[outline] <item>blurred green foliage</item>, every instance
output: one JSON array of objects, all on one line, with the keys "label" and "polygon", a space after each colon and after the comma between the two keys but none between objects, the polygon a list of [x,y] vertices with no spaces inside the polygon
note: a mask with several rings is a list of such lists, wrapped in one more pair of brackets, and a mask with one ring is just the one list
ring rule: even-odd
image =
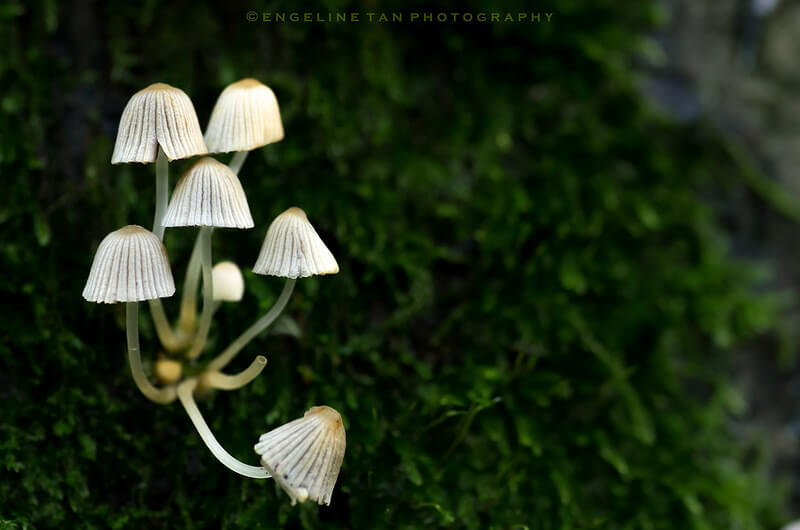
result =
[{"label": "blurred green foliage", "polygon": [[[729,420],[747,405],[729,381],[731,347],[771,326],[776,300],[752,293],[759,276],[729,257],[713,212],[700,195],[734,186],[740,173],[714,136],[697,125],[677,125],[653,112],[641,97],[633,64],[653,46],[644,37],[661,20],[655,3],[568,0],[501,9],[556,12],[550,24],[247,24],[246,11],[289,11],[286,6],[260,1],[213,4],[9,0],[0,5],[0,100],[2,197],[0,201],[0,401],[0,528],[276,528],[624,528],[663,529],[775,528],[779,521],[783,492],[767,480],[765,453],[731,433]],[[348,450],[331,507],[292,506],[272,482],[241,479],[212,459],[179,406],[159,407],[137,394],[126,367],[121,307],[89,305],[80,296],[96,245],[105,234],[128,223],[151,225],[154,183],[152,166],[109,166],[117,120],[129,95],[156,80],[179,86],[191,95],[203,125],[221,88],[242,77],[256,77],[274,88],[282,107],[287,139],[251,154],[240,175],[258,228],[215,233],[215,256],[251,267],[270,219],[292,204],[303,207],[340,262],[340,275],[302,280],[288,308],[302,336],[270,335],[253,342],[230,369],[241,369],[258,353],[271,361],[259,380],[242,391],[216,394],[200,404],[223,445],[243,460],[255,462],[251,446],[260,434],[322,402],[343,412]],[[247,274],[248,293],[240,304],[223,306],[212,332],[217,352],[275,300],[281,281]],[[176,228],[166,237],[178,282],[188,258],[194,231]],[[327,1],[309,11],[379,11],[377,6]],[[156,341],[148,318],[142,317],[145,354],[154,359]],[[486,10],[477,2],[443,11]],[[173,181],[186,162],[172,164]]]}]

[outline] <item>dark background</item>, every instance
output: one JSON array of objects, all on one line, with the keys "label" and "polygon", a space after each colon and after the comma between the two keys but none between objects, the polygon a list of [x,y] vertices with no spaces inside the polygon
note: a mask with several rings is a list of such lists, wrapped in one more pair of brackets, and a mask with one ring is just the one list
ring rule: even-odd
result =
[{"label": "dark background", "polygon": [[[311,12],[554,12],[550,23],[248,23],[247,11],[290,12],[298,8],[261,1],[212,3],[52,1],[0,3],[0,305],[0,528],[333,528],[775,528],[787,520],[788,476],[776,460],[773,437],[758,415],[775,404],[740,382],[756,361],[792,367],[793,343],[777,332],[793,299],[773,281],[772,267],[732,249],[744,205],[767,217],[788,210],[784,198],[708,116],[672,114],[653,105],[642,88],[653,76],[658,44],[650,38],[670,23],[661,3],[565,0],[487,7],[481,4],[436,8],[326,2],[303,8]],[[324,402],[343,413],[348,450],[330,507],[292,506],[272,482],[242,479],[213,460],[178,404],[160,408],[137,393],[125,361],[123,307],[88,304],[80,296],[97,245],[104,235],[126,224],[151,225],[154,187],[153,166],[109,165],[118,119],[130,95],[153,82],[167,82],[188,92],[204,127],[219,91],[241,77],[255,77],[272,87],[280,102],[287,138],[251,154],[240,175],[257,227],[248,231],[216,231],[215,259],[233,259],[249,272],[271,218],[293,204],[303,208],[340,263],[339,275],[301,280],[287,310],[302,334],[270,334],[255,340],[230,368],[243,369],[257,353],[270,359],[264,374],[243,390],[211,396],[199,404],[224,447],[253,464],[252,446],[258,435]],[[246,298],[219,310],[210,346],[217,352],[275,301],[282,282],[246,272]],[[166,240],[176,279],[181,282],[195,232],[169,229]],[[141,316],[144,357],[155,359],[157,342],[148,318]],[[189,162],[171,163],[172,184]]]}]

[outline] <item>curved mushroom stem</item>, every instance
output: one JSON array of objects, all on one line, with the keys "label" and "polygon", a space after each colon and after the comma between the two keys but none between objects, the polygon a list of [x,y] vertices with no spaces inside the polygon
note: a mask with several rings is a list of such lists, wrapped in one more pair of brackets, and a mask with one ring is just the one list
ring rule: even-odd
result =
[{"label": "curved mushroom stem", "polygon": [[138,302],[126,302],[126,326],[129,362],[133,378],[137,386],[144,396],[153,401],[160,404],[168,404],[175,400],[176,396],[176,392],[174,387],[170,387],[158,388],[152,385],[147,378],[142,365],[139,342],[138,325]]},{"label": "curved mushroom stem", "polygon": [[159,145],[156,163],[156,207],[154,217],[153,233],[162,240],[164,236],[163,218],[166,212],[169,192],[168,159]]},{"label": "curved mushroom stem", "polygon": [[229,167],[233,172],[234,174],[238,174],[249,152],[250,151],[240,151],[235,153],[230,163],[229,162]]},{"label": "curved mushroom stem", "polygon": [[164,348],[170,352],[175,352],[185,347],[187,341],[182,341],[173,331],[166,316],[161,299],[153,299],[148,301],[152,319],[159,339]]},{"label": "curved mushroom stem", "polygon": [[264,468],[245,464],[232,456],[219,444],[204,419],[193,398],[193,392],[197,385],[197,380],[193,378],[185,381],[178,386],[177,393],[178,397],[205,444],[215,457],[224,465],[231,470],[246,477],[260,479],[272,477]]},{"label": "curved mushroom stem", "polygon": [[213,231],[213,227],[209,226],[202,226],[200,234],[200,249],[203,279],[203,309],[198,328],[191,347],[187,354],[188,358],[193,359],[200,355],[206,343],[214,311],[212,268],[212,251],[211,238]]},{"label": "curved mushroom stem", "polygon": [[205,386],[222,390],[234,390],[245,386],[255,379],[263,370],[267,363],[267,359],[263,356],[258,355],[246,370],[234,375],[224,374],[218,371],[211,371],[204,373],[201,377],[201,384]]},{"label": "curved mushroom stem", "polygon": [[[162,148],[159,145],[157,154],[156,165],[156,205],[153,226],[153,233],[163,241],[165,229],[163,225],[163,219],[168,205],[169,185],[169,175],[168,160]],[[160,341],[166,350],[175,352],[184,346],[173,332],[165,313],[160,299],[149,300],[151,315]]]},{"label": "curved mushroom stem", "polygon": [[252,325],[207,366],[209,370],[220,370],[226,366],[235,356],[242,349],[254,338],[262,332],[278,317],[285,307],[293,291],[297,279],[288,279],[278,299],[269,311]]},{"label": "curved mushroom stem", "polygon": [[178,329],[181,336],[187,339],[192,336],[195,328],[197,315],[196,307],[197,295],[201,269],[201,238],[202,230],[198,232],[186,272],[184,283],[178,323]]}]

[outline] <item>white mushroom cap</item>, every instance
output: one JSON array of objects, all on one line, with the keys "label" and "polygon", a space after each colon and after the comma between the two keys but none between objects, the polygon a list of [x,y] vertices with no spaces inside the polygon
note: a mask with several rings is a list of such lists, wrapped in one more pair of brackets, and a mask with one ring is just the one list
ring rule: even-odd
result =
[{"label": "white mushroom cap", "polygon": [[274,219],[268,230],[257,261],[253,269],[254,273],[291,278],[300,278],[315,275],[334,274],[339,272],[338,264],[309,221],[304,211],[296,207],[291,207]]},{"label": "white mushroom cap", "polygon": [[169,160],[181,159],[208,153],[202,134],[194,107],[190,99],[182,90],[163,83],[155,83],[134,94],[128,102],[121,117],[112,158],[112,164],[131,162],[150,163],[155,162],[159,144]]},{"label": "white mushroom cap", "polygon": [[293,421],[262,435],[254,448],[256,453],[261,456],[261,463],[290,497],[293,504],[310,499],[320,504],[329,505],[333,488],[336,482],[346,449],[346,436],[341,416],[335,409],[325,406],[316,406],[308,410],[302,418]]},{"label": "white mushroom cap", "polygon": [[230,261],[225,261],[217,263],[213,268],[212,271],[213,300],[217,301],[225,301],[236,302],[242,299],[244,288],[244,282],[242,274],[238,266],[234,263]]},{"label": "white mushroom cap", "polygon": [[171,296],[176,291],[165,247],[159,238],[149,231],[137,225],[129,225],[107,235],[99,245],[83,294],[87,301],[102,303],[110,303],[140,301]]},{"label": "white mushroom cap", "polygon": [[168,208],[163,220],[163,225],[168,227],[187,226],[207,226],[237,228],[252,228],[254,225],[245,193],[238,178],[229,167],[210,157],[203,157],[192,165],[177,182]]},{"label": "white mushroom cap", "polygon": [[219,97],[212,112],[205,136],[205,140],[211,153],[238,151],[249,151],[284,138],[284,132],[277,100],[272,90],[267,86],[254,79],[248,78],[234,83],[225,88]]}]

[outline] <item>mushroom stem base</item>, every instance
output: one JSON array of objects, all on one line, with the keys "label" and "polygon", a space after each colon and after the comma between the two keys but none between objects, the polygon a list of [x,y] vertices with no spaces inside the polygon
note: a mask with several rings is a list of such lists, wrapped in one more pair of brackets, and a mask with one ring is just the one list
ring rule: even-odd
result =
[{"label": "mushroom stem base", "polygon": [[174,387],[170,387],[158,388],[151,384],[146,375],[143,368],[139,344],[138,323],[138,302],[126,302],[126,327],[128,347],[128,354],[129,362],[133,378],[137,386],[144,396],[153,401],[160,404],[168,404],[175,400],[176,396],[176,392]]}]

